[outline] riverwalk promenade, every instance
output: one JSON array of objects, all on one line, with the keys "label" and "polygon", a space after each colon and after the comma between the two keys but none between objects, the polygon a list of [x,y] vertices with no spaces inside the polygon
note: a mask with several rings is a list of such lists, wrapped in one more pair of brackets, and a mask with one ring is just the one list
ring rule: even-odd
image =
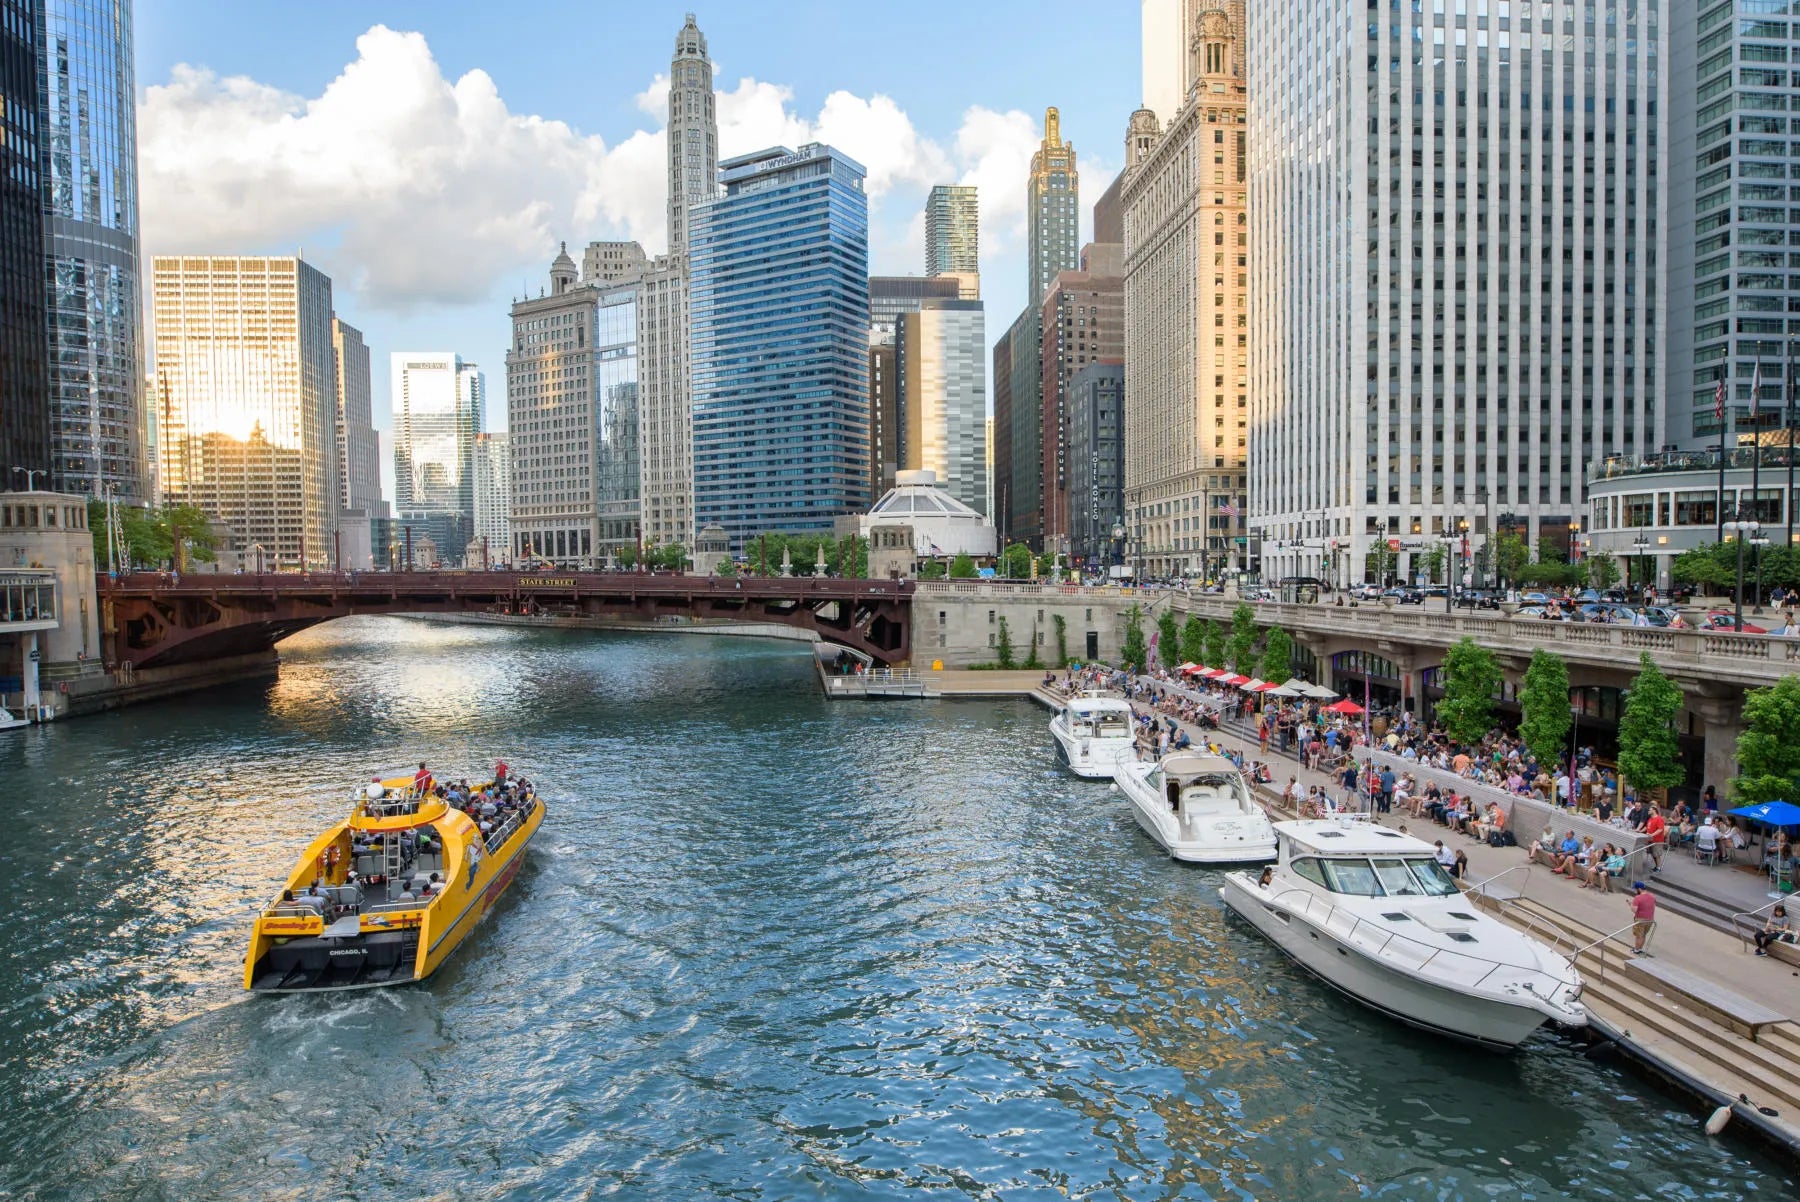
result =
[{"label": "riverwalk promenade", "polygon": [[[1756,957],[1739,937],[1660,907],[1647,958],[1630,954],[1629,878],[1617,892],[1598,892],[1529,863],[1526,847],[1496,848],[1425,819],[1398,812],[1370,819],[1464,852],[1469,863],[1465,883],[1482,905],[1575,958],[1585,980],[1584,996],[1599,1038],[1593,1054],[1624,1054],[1703,1104],[1704,1110],[1731,1103],[1735,1118],[1792,1155],[1800,1155],[1800,965],[1777,957]],[[1232,729],[1206,730],[1182,723],[1195,742],[1214,742],[1268,764],[1275,781],[1258,792],[1275,818],[1295,816],[1281,807],[1281,789],[1295,776],[1302,795],[1313,784],[1341,797],[1341,782],[1274,751],[1261,752],[1254,734]],[[1669,851],[1661,874],[1642,875],[1655,894],[1665,875],[1730,890],[1735,905],[1766,904],[1756,878],[1735,879],[1730,868],[1696,867],[1689,851]],[[1041,688],[1043,673],[1034,673],[1031,694],[1048,708],[1059,704],[1058,694]],[[1536,830],[1520,836],[1529,845]]]}]

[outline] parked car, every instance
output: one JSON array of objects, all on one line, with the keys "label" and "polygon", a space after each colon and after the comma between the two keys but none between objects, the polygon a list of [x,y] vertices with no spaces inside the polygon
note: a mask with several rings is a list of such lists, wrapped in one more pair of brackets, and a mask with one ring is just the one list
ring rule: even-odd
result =
[{"label": "parked car", "polygon": [[1381,587],[1373,583],[1365,583],[1352,587],[1351,594],[1354,599],[1365,601],[1378,600],[1382,593]]},{"label": "parked car", "polygon": [[1484,609],[1497,609],[1501,596],[1497,591],[1488,589],[1465,589],[1458,592],[1455,604],[1459,608]]},{"label": "parked car", "polygon": [[1766,634],[1770,632],[1765,628],[1746,621],[1740,626],[1736,623],[1733,612],[1727,611],[1712,611],[1699,624],[1698,629],[1715,632],[1719,631],[1752,634]]}]

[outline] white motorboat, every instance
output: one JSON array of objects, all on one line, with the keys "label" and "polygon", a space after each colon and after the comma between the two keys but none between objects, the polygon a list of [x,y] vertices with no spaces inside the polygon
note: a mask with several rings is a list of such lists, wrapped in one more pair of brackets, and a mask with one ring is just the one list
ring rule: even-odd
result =
[{"label": "white motorboat", "polygon": [[27,719],[13,715],[9,710],[0,705],[0,730],[26,727],[31,724]]},{"label": "white motorboat", "polygon": [[1172,753],[1158,762],[1120,761],[1114,779],[1128,799],[1139,825],[1177,860],[1201,863],[1265,862],[1276,858],[1275,830],[1260,806],[1254,800],[1239,768],[1226,757],[1190,751]]},{"label": "white motorboat", "polygon": [[1092,779],[1113,778],[1115,762],[1122,756],[1128,759],[1135,757],[1134,717],[1130,704],[1120,697],[1083,693],[1068,699],[1053,717],[1049,724],[1059,757],[1076,775]]},{"label": "white motorboat", "polygon": [[1281,852],[1266,884],[1256,870],[1229,873],[1220,892],[1224,902],[1306,969],[1346,995],[1411,1026],[1497,1049],[1513,1049],[1547,1021],[1575,1027],[1587,1023],[1580,976],[1571,963],[1548,946],[1478,910],[1435,859],[1433,845],[1367,821],[1343,818],[1276,823]]}]

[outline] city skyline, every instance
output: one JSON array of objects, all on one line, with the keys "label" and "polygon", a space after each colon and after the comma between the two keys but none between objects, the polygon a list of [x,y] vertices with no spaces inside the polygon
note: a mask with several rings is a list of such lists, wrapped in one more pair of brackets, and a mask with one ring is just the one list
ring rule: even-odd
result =
[{"label": "city skyline", "polygon": [[[504,28],[483,29],[425,6],[396,5],[321,14],[302,28],[282,21],[230,34],[210,20],[217,4],[138,4],[145,253],[293,253],[296,248],[336,280],[340,311],[366,334],[377,358],[406,345],[456,345],[477,361],[501,362],[508,339],[506,307],[536,291],[557,244],[633,238],[653,255],[666,249],[666,91],[671,38],[684,19],[681,5],[621,14],[608,25],[607,59],[621,82],[609,88],[553,83],[541,69],[541,39]],[[871,272],[921,275],[924,261],[924,207],[932,185],[968,183],[980,188],[983,291],[991,310],[1010,313],[1024,304],[1024,178],[1052,85],[1021,65],[964,74],[953,68],[974,49],[939,45],[945,28],[977,26],[987,14],[938,11],[912,16],[830,10],[832,20],[773,31],[746,12],[692,5],[716,63],[721,157],[816,140],[834,145],[870,168]],[[275,171],[310,153],[308,138],[335,136],[339,114],[373,102],[395,111],[383,129],[353,132],[341,145],[344,155],[383,155],[405,162],[461,145],[471,129],[488,142],[455,177],[501,169],[517,178],[490,199],[534,214],[515,222],[463,221],[454,236],[482,226],[504,246],[453,256],[411,252],[468,209],[446,200],[444,213],[408,211],[425,187],[384,173],[328,196],[302,187],[253,215],[224,208],[225,185],[263,187]],[[1055,4],[1060,22],[1019,21],[1022,43],[1047,56],[1081,47],[1118,65],[1061,111],[1066,136],[1095,148],[1083,161],[1099,179],[1117,173],[1118,115],[1137,106],[1136,22]],[[932,45],[934,69],[918,71],[919,56],[896,55],[894,64],[857,58],[853,71],[821,51],[866,28],[897,44]],[[376,380],[376,426],[392,428],[387,381]],[[496,427],[506,399],[496,393],[488,410]],[[527,148],[542,162],[517,161]]]}]

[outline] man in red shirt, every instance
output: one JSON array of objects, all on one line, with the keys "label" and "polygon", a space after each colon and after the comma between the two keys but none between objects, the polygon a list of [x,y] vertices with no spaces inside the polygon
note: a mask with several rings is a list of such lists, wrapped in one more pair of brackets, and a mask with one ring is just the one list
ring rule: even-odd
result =
[{"label": "man in red shirt", "polygon": [[433,784],[433,775],[427,767],[426,763],[422,761],[414,778],[415,791],[421,795],[429,792]]},{"label": "man in red shirt", "polygon": [[1659,809],[1653,807],[1644,831],[1652,840],[1647,848],[1654,865],[1652,873],[1660,873],[1660,867],[1667,840],[1667,827]]},{"label": "man in red shirt", "polygon": [[1656,905],[1654,898],[1643,881],[1633,882],[1629,903],[1634,917],[1633,925],[1633,952],[1637,955],[1647,955],[1644,946],[1647,937],[1654,924]]}]

